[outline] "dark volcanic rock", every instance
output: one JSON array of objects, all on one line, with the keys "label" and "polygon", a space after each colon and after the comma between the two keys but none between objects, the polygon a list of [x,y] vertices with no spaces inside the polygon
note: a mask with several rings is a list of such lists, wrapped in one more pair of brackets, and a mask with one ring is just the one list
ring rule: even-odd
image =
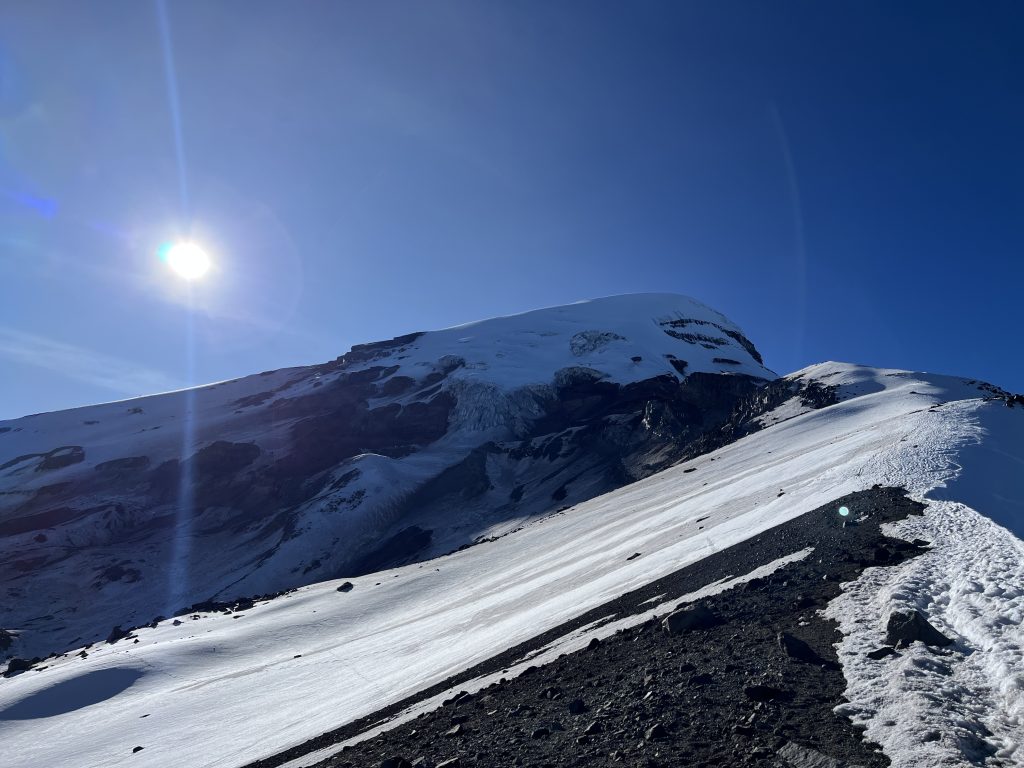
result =
[{"label": "dark volcanic rock", "polygon": [[938,646],[945,646],[950,645],[954,642],[937,630],[916,610],[906,612],[894,612],[890,615],[887,626],[886,643],[899,649],[905,647],[916,641],[920,641],[927,645]]},{"label": "dark volcanic rock", "polygon": [[[655,620],[621,630],[596,644],[487,687],[457,709],[469,717],[467,733],[457,738],[441,738],[451,727],[452,703],[365,740],[319,764],[321,768],[359,768],[376,765],[387,755],[416,753],[432,764],[457,757],[465,764],[521,766],[719,766],[806,766],[828,766],[884,768],[889,760],[864,742],[862,733],[833,711],[847,687],[833,649],[840,636],[834,623],[796,606],[801,597],[823,606],[841,593],[841,583],[854,579],[866,567],[863,556],[882,544],[894,551],[893,565],[917,554],[922,548],[898,549],[879,532],[879,524],[920,512],[921,506],[889,488],[849,495],[596,608],[423,692],[255,766],[271,768],[337,741],[350,739],[424,698],[456,692],[469,680],[504,671],[555,641],[614,614],[620,618],[649,612],[652,598],[663,606],[710,584],[811,546],[817,556],[791,563],[752,590],[733,589],[704,601],[719,622],[697,633],[674,635],[659,631]],[[819,651],[823,662],[792,669],[778,638],[786,633]],[[834,515],[821,513],[845,503],[866,516],[860,527],[843,530]],[[569,715],[567,701],[585,700],[590,713],[586,718]],[[777,758],[785,744],[792,743],[786,763]],[[644,737],[655,726],[654,739]]]},{"label": "dark volcanic rock", "polygon": [[779,646],[788,657],[798,661],[812,663],[822,663],[824,660],[804,641],[787,632],[783,632],[778,635],[778,642]]},{"label": "dark volcanic rock", "polygon": [[649,741],[654,740],[658,740],[666,738],[668,736],[668,732],[662,724],[658,723],[647,729],[644,733],[644,738]]},{"label": "dark volcanic rock", "polygon": [[129,632],[124,630],[119,626],[114,626],[105,641],[109,644],[113,644],[128,636]]},{"label": "dark volcanic rock", "polygon": [[32,668],[35,662],[36,661],[16,657],[12,657],[8,662],[6,673],[11,674],[25,671]]},{"label": "dark volcanic rock", "polygon": [[85,457],[84,449],[80,446],[64,446],[53,450],[43,456],[41,461],[37,467],[37,471],[53,470],[63,468],[83,461]]},{"label": "dark volcanic rock", "polygon": [[338,586],[336,591],[341,592],[348,592],[352,590],[354,586],[351,582],[347,581],[342,584]]},{"label": "dark volcanic rock", "polygon": [[719,623],[718,617],[708,608],[702,604],[695,604],[669,614],[662,622],[663,629],[669,634],[681,634],[692,631],[709,629]]}]

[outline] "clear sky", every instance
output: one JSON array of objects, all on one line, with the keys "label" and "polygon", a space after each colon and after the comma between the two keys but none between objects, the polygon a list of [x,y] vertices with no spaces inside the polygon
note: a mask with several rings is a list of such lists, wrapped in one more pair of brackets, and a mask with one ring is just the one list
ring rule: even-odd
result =
[{"label": "clear sky", "polygon": [[[738,322],[780,374],[825,359],[962,374],[1024,391],[1024,226],[1024,5],[1010,2],[614,2],[553,0],[384,2],[172,0],[99,0],[8,0],[0,15],[0,419],[331,359],[356,343],[597,296],[636,291],[678,292],[696,296]],[[188,236],[208,250],[216,268],[189,290],[156,256],[161,243]],[[185,350],[191,326],[194,366]]]}]

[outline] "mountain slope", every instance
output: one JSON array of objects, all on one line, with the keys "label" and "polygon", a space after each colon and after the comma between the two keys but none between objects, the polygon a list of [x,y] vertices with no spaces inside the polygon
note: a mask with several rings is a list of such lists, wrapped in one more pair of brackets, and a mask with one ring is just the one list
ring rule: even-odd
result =
[{"label": "mountain slope", "polygon": [[[1024,410],[992,396],[992,388],[948,377],[825,363],[794,375],[793,379],[834,387],[840,402],[813,411],[796,395],[760,418],[767,427],[717,450],[523,527],[514,534],[426,563],[412,564],[351,580],[353,590],[339,593],[337,581],[317,584],[237,612],[204,614],[139,630],[136,638],[51,661],[0,683],[0,714],[94,675],[116,675],[108,692],[91,700],[68,700],[34,719],[0,721],[0,737],[17,765],[163,765],[173,760],[195,766],[238,765],[263,758],[390,705],[623,595],[844,496],[879,484],[903,488],[927,506],[924,516],[895,524],[894,531],[932,541],[929,551],[893,568],[868,569],[834,604],[845,635],[839,654],[849,684],[846,714],[860,721],[897,766],[962,765],[983,751],[994,764],[1009,765],[1020,753],[1024,688],[1017,673],[1024,637],[1017,617],[1024,608],[1021,500],[1021,474],[1007,471],[1024,461]],[[956,642],[937,669],[929,647],[917,644],[895,659],[865,659],[864,649],[884,643],[888,613],[909,604],[925,612],[930,622]],[[553,642],[550,656],[587,644],[595,625]],[[935,673],[959,695],[935,698]],[[925,740],[921,723],[937,723],[938,738]],[[482,679],[461,684],[467,691],[490,682]],[[653,613],[672,608],[654,599]]]},{"label": "mountain slope", "polygon": [[113,626],[136,626],[210,600],[229,601],[425,559],[513,530],[528,520],[603,493],[666,467],[718,436],[738,407],[775,377],[737,326],[694,299],[660,293],[607,298],[361,345],[329,364],[270,372],[190,390],[0,423],[0,579],[6,599],[0,611],[0,629],[19,631],[7,653],[31,657],[106,638]]}]

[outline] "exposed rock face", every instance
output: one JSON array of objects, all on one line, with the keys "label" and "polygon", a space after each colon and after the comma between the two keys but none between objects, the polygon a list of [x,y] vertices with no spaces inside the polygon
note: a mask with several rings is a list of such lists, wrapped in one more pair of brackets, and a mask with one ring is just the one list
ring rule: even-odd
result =
[{"label": "exposed rock face", "polygon": [[[754,430],[756,416],[804,388],[789,382],[764,386],[774,377],[743,333],[720,314],[684,297],[655,295],[608,299],[353,347],[347,354],[322,365],[260,374],[195,390],[8,422],[0,433],[0,533],[11,541],[0,556],[0,583],[8,590],[0,625],[21,628],[21,649],[44,653],[104,638],[112,626],[133,627],[204,601],[227,601],[427,558],[515,529],[525,518],[550,513],[621,486]],[[54,608],[40,618],[41,601]]]}]

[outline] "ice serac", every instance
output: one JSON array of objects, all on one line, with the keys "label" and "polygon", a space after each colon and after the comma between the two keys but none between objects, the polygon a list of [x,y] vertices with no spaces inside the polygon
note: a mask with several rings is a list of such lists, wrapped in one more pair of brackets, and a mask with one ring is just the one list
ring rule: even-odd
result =
[{"label": "ice serac", "polygon": [[272,371],[196,389],[18,419],[0,424],[0,579],[4,592],[0,628],[18,631],[8,653],[29,657],[105,638],[113,625],[134,626],[203,601],[258,595],[428,558],[517,528],[527,521],[635,481],[750,429],[742,417],[774,375],[744,332],[723,315],[690,298],[663,293],[604,298],[356,346],[336,360],[321,365]]}]

